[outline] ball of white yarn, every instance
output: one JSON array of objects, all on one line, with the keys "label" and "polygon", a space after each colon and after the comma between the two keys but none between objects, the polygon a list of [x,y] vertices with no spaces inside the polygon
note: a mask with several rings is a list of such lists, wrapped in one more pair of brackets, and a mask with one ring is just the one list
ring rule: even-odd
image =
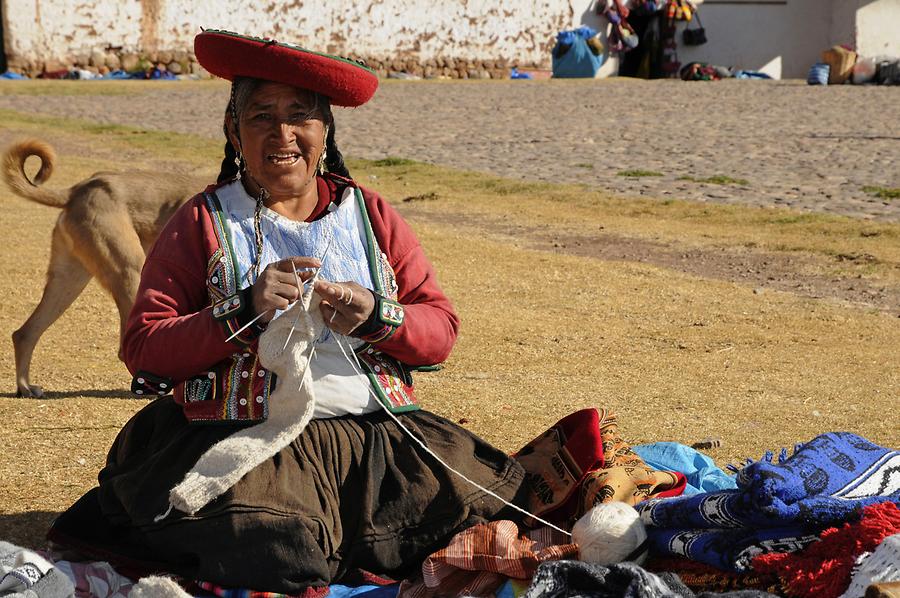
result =
[{"label": "ball of white yarn", "polygon": [[[623,502],[610,502],[596,505],[576,522],[572,530],[573,541],[579,548],[580,559],[584,561],[604,565],[621,562],[641,545],[647,539],[647,533],[639,514],[633,507]],[[643,551],[632,560],[640,564],[644,559],[647,551]]]}]

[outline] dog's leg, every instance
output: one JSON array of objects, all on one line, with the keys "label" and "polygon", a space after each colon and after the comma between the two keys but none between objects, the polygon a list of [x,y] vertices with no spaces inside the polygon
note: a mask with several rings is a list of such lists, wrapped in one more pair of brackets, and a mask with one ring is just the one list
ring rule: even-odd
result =
[{"label": "dog's leg", "polygon": [[30,365],[35,347],[42,334],[49,328],[83,291],[91,277],[79,261],[72,254],[59,225],[54,228],[51,246],[51,254],[46,283],[41,300],[29,318],[12,336],[15,353],[17,396],[38,397],[43,395],[42,387],[30,385]]},{"label": "dog's leg", "polygon": [[140,281],[140,274],[145,258],[144,251],[139,238],[132,228],[121,227],[117,232],[117,236],[107,235],[100,237],[95,237],[92,244],[81,244],[80,247],[84,253],[81,257],[101,285],[112,295],[118,308],[120,319],[120,346],[118,354],[121,360],[121,342],[128,316],[134,303]]}]

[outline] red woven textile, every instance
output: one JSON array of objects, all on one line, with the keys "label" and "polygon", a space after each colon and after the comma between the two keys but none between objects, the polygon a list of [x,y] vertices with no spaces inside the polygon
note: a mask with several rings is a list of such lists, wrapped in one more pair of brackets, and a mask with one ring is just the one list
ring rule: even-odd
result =
[{"label": "red woven textile", "polygon": [[848,588],[855,562],[861,553],[873,551],[886,537],[900,532],[900,509],[891,501],[865,507],[861,521],[846,524],[841,528],[830,528],[823,531],[819,541],[796,553],[770,553],[757,556],[752,561],[752,568],[759,573],[772,573],[780,578],[786,596],[794,597],[815,596],[819,598],[837,598]]}]

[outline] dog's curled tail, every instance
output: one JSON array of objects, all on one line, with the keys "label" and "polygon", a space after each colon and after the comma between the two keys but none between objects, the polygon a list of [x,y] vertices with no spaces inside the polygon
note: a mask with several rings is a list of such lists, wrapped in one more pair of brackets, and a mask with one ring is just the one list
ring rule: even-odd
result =
[{"label": "dog's curled tail", "polygon": [[[2,160],[2,174],[5,181],[13,193],[30,200],[52,207],[61,208],[65,206],[69,198],[69,190],[51,190],[40,187],[51,176],[56,158],[55,152],[49,144],[36,139],[27,139],[15,144],[7,150]],[[27,178],[24,167],[26,159],[31,156],[36,156],[41,160],[41,164],[33,182]]]}]

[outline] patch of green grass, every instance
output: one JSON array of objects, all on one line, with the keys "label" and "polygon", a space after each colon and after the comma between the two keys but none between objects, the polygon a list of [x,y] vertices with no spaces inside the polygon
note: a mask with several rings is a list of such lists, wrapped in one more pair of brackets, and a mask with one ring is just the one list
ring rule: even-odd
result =
[{"label": "patch of green grass", "polygon": [[752,242],[761,251],[776,250],[832,256],[838,253],[871,253],[880,261],[872,266],[887,280],[900,280],[900,224],[872,222],[833,214],[733,205],[701,203],[669,198],[620,198],[592,186],[522,181],[424,163],[402,168],[403,179],[399,180],[390,169],[375,168],[372,161],[347,159],[350,170],[358,181],[375,187],[385,198],[402,198],[430,192],[439,194],[440,202],[419,202],[420,210],[439,205],[442,216],[459,212],[467,217],[506,218],[514,211],[522,221],[542,222],[541,226],[548,226],[548,214],[552,214],[553,226],[580,230],[601,213],[606,231],[621,235],[650,236],[661,241],[728,247]]},{"label": "patch of green grass", "polygon": [[745,186],[749,185],[749,181],[745,179],[735,178],[725,175],[716,175],[704,178],[701,178],[688,175],[678,176],[676,180],[710,184],[725,185],[732,185]]},{"label": "patch of green grass", "polygon": [[553,186],[545,183],[538,183],[522,182],[506,179],[490,177],[484,177],[472,182],[478,190],[501,196],[518,195],[518,194],[529,195],[541,189],[545,197],[554,191]]},{"label": "patch of green grass", "polygon": [[54,96],[77,96],[96,95],[111,96],[132,95],[140,93],[139,87],[134,86],[130,89],[117,82],[115,86],[106,85],[107,82],[70,80],[48,81],[38,80],[36,81],[5,81],[0,84],[0,95]]},{"label": "patch of green grass", "polygon": [[636,169],[632,170],[625,170],[617,172],[617,176],[630,177],[658,177],[663,176],[663,173],[655,171]]},{"label": "patch of green grass", "polygon": [[381,167],[408,166],[418,164],[414,160],[398,157],[389,156],[385,158],[371,162],[373,166]]},{"label": "patch of green grass", "polygon": [[176,85],[179,90],[190,89],[225,88],[228,83],[218,79],[173,81],[159,80],[49,80],[37,79],[35,80],[0,80],[0,95],[57,96],[105,96],[138,95],[155,88],[171,88]]},{"label": "patch of green grass", "polygon": [[821,220],[821,215],[812,213],[798,213],[792,212],[787,215],[777,217],[771,220],[772,224],[782,225],[795,224],[802,224],[813,223]]},{"label": "patch of green grass", "polygon": [[878,186],[864,186],[863,191],[876,197],[887,200],[900,199],[900,188],[889,188]]},{"label": "patch of green grass", "polygon": [[0,120],[6,127],[15,128],[32,133],[39,137],[46,137],[56,131],[101,138],[104,144],[146,151],[173,160],[183,161],[190,164],[207,165],[213,160],[221,160],[222,141],[192,135],[163,131],[147,130],[128,126],[22,113],[14,111],[0,109]]}]

